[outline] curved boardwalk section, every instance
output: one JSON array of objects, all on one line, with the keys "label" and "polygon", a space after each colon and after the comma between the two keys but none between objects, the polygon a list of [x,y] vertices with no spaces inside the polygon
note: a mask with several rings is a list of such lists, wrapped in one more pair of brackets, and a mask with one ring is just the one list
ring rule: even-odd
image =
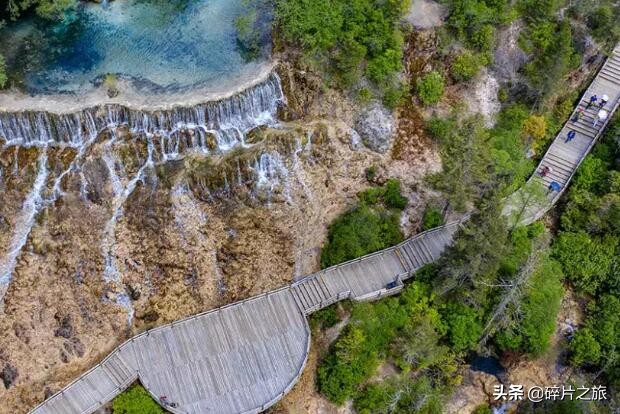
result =
[{"label": "curved boardwalk section", "polygon": [[[460,220],[420,234],[394,247],[320,271],[295,282],[290,286],[143,333],[126,342],[98,365],[33,410],[33,414],[76,414],[91,413],[119,393],[138,378],[153,397],[173,413],[257,413],[272,405],[291,389],[303,370],[310,347],[310,334],[306,316],[337,301],[349,298],[356,301],[373,300],[399,292],[404,287],[403,282],[423,266],[437,260],[452,240],[460,225]],[[562,190],[546,194],[547,200],[530,204],[519,220],[523,223],[529,223],[542,216],[559,197],[605,127],[606,121],[593,125],[599,109],[584,107],[591,95],[608,95],[610,99],[606,106],[610,118],[617,107],[620,96],[620,48],[617,47],[586,92],[580,103],[585,113],[578,122],[568,122],[548,150],[538,167],[551,166],[553,171],[544,177],[532,177],[546,186],[555,181]],[[513,213],[522,197],[518,194],[508,199],[506,214]],[[564,142],[568,130],[576,130],[576,137],[570,142]]]},{"label": "curved boardwalk section", "polygon": [[90,413],[114,397],[138,378],[157,401],[164,397],[169,404],[166,408],[173,413],[231,413],[260,412],[279,400],[294,384],[303,370],[310,346],[310,332],[306,319],[297,306],[288,287],[146,332],[126,342],[100,364],[31,412],[38,414],[59,414]]}]

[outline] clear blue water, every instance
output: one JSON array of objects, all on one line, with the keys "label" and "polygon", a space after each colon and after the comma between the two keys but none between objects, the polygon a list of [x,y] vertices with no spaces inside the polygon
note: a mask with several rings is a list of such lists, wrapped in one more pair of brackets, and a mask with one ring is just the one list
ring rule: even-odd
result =
[{"label": "clear blue water", "polygon": [[259,62],[268,59],[270,39],[269,25],[270,13],[263,5],[256,24],[261,55],[251,63],[237,41],[236,18],[248,12],[246,0],[117,0],[104,5],[84,3],[76,10],[68,14],[63,21],[52,24],[33,17],[8,26],[0,34],[0,50],[5,56],[19,86],[31,93],[77,92],[97,84],[109,73],[133,80],[138,87],[151,89],[181,89],[197,85],[208,85],[250,70]]}]

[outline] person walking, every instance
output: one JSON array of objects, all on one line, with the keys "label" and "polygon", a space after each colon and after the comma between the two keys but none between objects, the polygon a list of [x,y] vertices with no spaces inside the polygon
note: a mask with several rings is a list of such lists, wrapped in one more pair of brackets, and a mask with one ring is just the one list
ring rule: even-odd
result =
[{"label": "person walking", "polygon": [[591,106],[597,102],[598,98],[596,94],[595,94],[591,96],[589,101],[587,105],[586,106],[586,110],[590,108]]},{"label": "person walking", "polygon": [[599,104],[599,109],[602,109],[607,103],[609,99],[608,95],[604,94],[601,98],[601,100]]},{"label": "person walking", "polygon": [[583,114],[583,109],[579,107],[571,119],[572,123],[576,123],[582,118]]},{"label": "person walking", "polygon": [[559,192],[561,189],[561,185],[555,181],[553,181],[549,184],[548,188],[549,192],[553,192],[555,191]]},{"label": "person walking", "polygon": [[606,110],[602,109],[600,109],[593,123],[593,127],[596,128],[599,123],[599,122],[603,122],[607,119],[608,115],[608,113]]},{"label": "person walking", "polygon": [[571,141],[575,138],[576,134],[577,133],[573,130],[570,130],[567,135],[566,140],[565,138],[565,143],[567,143]]},{"label": "person walking", "polygon": [[550,166],[544,165],[541,169],[539,173],[539,174],[542,178],[546,177],[549,173],[553,172],[553,170]]}]

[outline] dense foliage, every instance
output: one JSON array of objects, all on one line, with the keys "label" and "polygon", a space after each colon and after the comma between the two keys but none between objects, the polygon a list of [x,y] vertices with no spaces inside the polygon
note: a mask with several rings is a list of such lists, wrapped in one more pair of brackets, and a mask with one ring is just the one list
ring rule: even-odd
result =
[{"label": "dense foliage", "polygon": [[620,384],[620,359],[618,353],[620,346],[620,265],[620,147],[618,140],[620,133],[620,117],[616,115],[603,138],[578,171],[568,195],[568,201],[561,216],[562,230],[553,247],[553,254],[562,265],[568,278],[577,289],[589,299],[585,326],[576,332],[570,344],[571,355],[570,360],[574,365],[604,373],[609,382],[616,385]]},{"label": "dense foliage", "polygon": [[497,124],[491,130],[485,127],[480,117],[466,117],[455,111],[451,116],[444,118],[433,117],[428,124],[428,131],[439,145],[440,153],[444,167],[443,171],[430,177],[431,183],[439,190],[443,191],[452,208],[460,211],[481,195],[485,189],[494,188],[498,189],[505,195],[521,186],[532,170],[532,162],[524,158],[526,142],[515,138],[521,136],[525,120],[528,116],[527,110],[520,105],[506,107],[499,115]]},{"label": "dense foliage", "polygon": [[433,71],[428,73],[419,79],[416,86],[417,93],[420,100],[424,105],[433,105],[438,103],[442,98],[444,90],[444,80],[442,75],[438,71]]},{"label": "dense foliage", "polygon": [[444,224],[444,221],[442,211],[437,207],[433,205],[428,205],[425,209],[423,215],[423,219],[422,226],[423,230],[428,230],[433,228],[438,227]]},{"label": "dense foliage", "polygon": [[[385,400],[381,395],[402,389],[402,384],[382,384],[380,390],[371,385],[364,391],[362,385],[375,372],[381,362],[389,357],[397,359],[400,367],[434,371],[437,375],[434,382],[423,386],[430,394],[435,387],[442,387],[451,382],[456,369],[454,355],[439,342],[447,329],[441,318],[429,285],[419,282],[414,282],[397,298],[389,298],[373,304],[367,303],[355,305],[352,312],[350,323],[332,347],[319,368],[318,381],[320,391],[332,401],[339,404],[351,397],[356,397],[356,407],[363,412],[386,412]],[[399,397],[400,412],[407,412],[421,396],[412,391]],[[412,383],[404,377],[400,381]],[[440,404],[437,399],[432,405]],[[423,385],[414,381],[419,387]]]},{"label": "dense foliage", "polygon": [[450,71],[453,78],[458,82],[468,81],[478,74],[479,71],[485,60],[481,55],[473,53],[469,51],[465,51],[465,52],[456,57],[451,66]]},{"label": "dense foliage", "polygon": [[384,91],[392,93],[397,84],[396,74],[402,69],[402,53],[403,37],[399,24],[399,20],[408,7],[409,0],[276,0],[276,19],[283,38],[288,42],[299,46],[306,57],[318,67],[327,67],[329,74],[336,83],[343,87],[349,87],[357,83],[363,75],[371,80]]},{"label": "dense foliage", "polygon": [[329,228],[328,241],[322,250],[321,263],[324,268],[374,252],[396,244],[402,240],[402,234],[399,227],[400,211],[407,205],[407,199],[401,195],[400,182],[396,180],[388,180],[383,187],[373,187],[359,194],[360,203],[333,222]]},{"label": "dense foliage", "polygon": [[112,403],[112,409],[114,414],[163,414],[165,411],[153,400],[148,392],[139,384],[135,384],[115,398]]},{"label": "dense foliage", "polygon": [[[528,56],[516,85],[507,84],[501,92],[503,105],[492,128],[487,127],[480,117],[468,115],[457,105],[449,116],[431,116],[426,129],[439,147],[443,169],[428,179],[448,202],[447,210],[473,212],[452,243],[437,263],[416,274],[415,281],[403,291],[416,299],[390,298],[374,304],[353,305],[350,324],[321,361],[318,380],[320,391],[337,404],[352,398],[359,413],[416,412],[441,412],[441,399],[460,378],[452,371],[469,352],[485,350],[491,353],[536,358],[549,351],[567,282],[589,302],[585,324],[570,340],[568,361],[594,373],[602,373],[611,384],[620,380],[620,362],[616,351],[620,346],[620,247],[620,154],[617,143],[620,121],[615,121],[604,140],[583,163],[570,190],[560,218],[559,234],[549,232],[542,223],[520,228],[515,217],[502,216],[502,199],[520,187],[523,209],[546,195],[540,184],[524,184],[536,161],[570,114],[580,91],[568,91],[560,85],[582,60],[585,24],[601,43],[616,39],[617,3],[603,1],[579,2],[524,0],[446,0],[449,10],[446,47],[450,52],[449,77],[460,83],[473,78],[484,64],[491,62],[497,28],[517,18],[521,20],[519,44]],[[434,61],[430,66],[437,70],[419,78],[414,86],[422,104],[433,105],[441,99],[446,75]],[[425,230],[441,224],[442,212],[430,204],[422,215]],[[550,412],[589,412],[580,404],[549,403],[543,406]],[[374,380],[380,364],[395,365],[397,373],[379,382]],[[360,198],[369,203],[381,198],[369,191]],[[545,412],[542,405],[524,406],[527,412]],[[481,407],[479,412],[489,412],[489,407]],[[417,316],[409,313],[412,306]]]}]

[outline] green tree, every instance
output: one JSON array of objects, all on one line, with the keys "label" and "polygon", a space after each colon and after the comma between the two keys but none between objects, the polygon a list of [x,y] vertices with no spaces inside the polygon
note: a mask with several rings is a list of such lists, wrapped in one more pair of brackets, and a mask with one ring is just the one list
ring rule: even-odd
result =
[{"label": "green tree", "polygon": [[427,106],[437,104],[442,98],[444,90],[444,80],[442,75],[438,71],[433,71],[418,79],[416,87],[418,96],[423,104]]},{"label": "green tree", "polygon": [[450,72],[453,78],[458,82],[468,81],[478,74],[483,63],[483,59],[478,55],[476,55],[468,51],[466,51],[457,57],[453,62],[450,68]]},{"label": "green tree", "polygon": [[423,230],[427,230],[443,225],[444,221],[442,211],[434,205],[427,205],[425,209],[423,214],[422,225]]},{"label": "green tree", "polygon": [[393,179],[389,179],[385,184],[385,192],[383,196],[384,202],[387,207],[396,209],[401,210],[405,208],[408,203],[408,199],[401,194],[401,184],[399,180]]},{"label": "green tree", "polygon": [[589,364],[593,365],[597,364],[601,357],[601,348],[591,331],[587,328],[584,328],[577,331],[570,343],[570,349],[571,353],[570,360],[573,365],[580,365]]},{"label": "green tree", "polygon": [[534,356],[538,356],[544,353],[548,348],[556,326],[556,319],[564,292],[562,284],[563,275],[561,266],[553,260],[546,258],[541,261],[533,276],[522,304],[522,310],[523,314],[521,324],[520,331],[524,339],[523,341],[524,351]]},{"label": "green tree", "polygon": [[374,252],[396,244],[403,239],[399,229],[398,215],[387,211],[378,211],[366,205],[356,207],[337,219],[329,228],[328,241],[322,250],[321,263],[324,268]]},{"label": "green tree", "polygon": [[553,247],[553,255],[562,265],[565,273],[571,282],[580,289],[588,293],[594,294],[609,272],[615,253],[615,247],[617,243],[617,239],[610,237],[599,240],[590,237],[587,233],[581,231],[576,233],[568,232],[561,233],[557,239]]},{"label": "green tree", "polygon": [[444,318],[448,327],[448,336],[452,349],[456,352],[462,352],[474,349],[482,332],[482,326],[475,310],[470,307],[460,304],[452,304],[447,306],[444,312]]},{"label": "green tree", "polygon": [[479,307],[484,307],[489,299],[488,293],[489,287],[492,283],[504,257],[509,247],[507,226],[502,216],[500,200],[496,192],[490,192],[477,203],[477,208],[469,220],[457,234],[453,243],[446,250],[438,262],[439,271],[435,283],[439,292],[449,292],[458,287],[460,291],[451,293],[458,297],[459,301],[472,303]]},{"label": "green tree", "polygon": [[491,185],[493,168],[489,144],[490,137],[480,117],[472,117],[461,119],[454,115],[447,119],[432,118],[427,126],[430,134],[439,144],[443,167],[442,172],[430,176],[429,179],[436,189],[443,191],[448,200],[451,207],[458,211],[463,211],[469,203],[479,196],[483,190]]}]

